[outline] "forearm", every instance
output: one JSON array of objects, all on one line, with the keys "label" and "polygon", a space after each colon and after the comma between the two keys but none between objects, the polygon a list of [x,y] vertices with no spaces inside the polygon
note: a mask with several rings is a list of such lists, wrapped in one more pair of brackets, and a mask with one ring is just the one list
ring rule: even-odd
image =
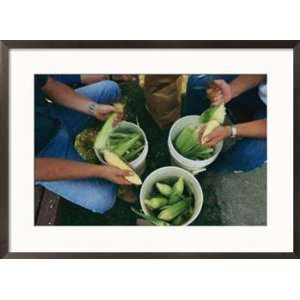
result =
[{"label": "forearm", "polygon": [[260,119],[262,120],[258,120],[244,123],[238,124],[236,125],[237,131],[237,136],[239,137],[258,138],[266,138],[267,132],[267,123],[266,119]]},{"label": "forearm", "polygon": [[239,75],[237,78],[232,81],[231,81],[230,85],[232,94],[232,98],[234,98],[238,96],[244,92],[250,89],[255,87],[265,79],[265,75]]},{"label": "forearm", "polygon": [[94,103],[91,99],[82,96],[76,93],[73,89],[66,85],[50,78],[47,83],[43,90],[50,100],[54,101],[53,102],[58,104],[75,110],[84,113],[89,114],[89,110],[88,109],[91,104]]},{"label": "forearm", "polygon": [[102,167],[98,165],[67,160],[54,158],[35,158],[35,180],[46,181],[60,180],[73,179],[81,179],[86,178],[101,177],[102,173]]}]

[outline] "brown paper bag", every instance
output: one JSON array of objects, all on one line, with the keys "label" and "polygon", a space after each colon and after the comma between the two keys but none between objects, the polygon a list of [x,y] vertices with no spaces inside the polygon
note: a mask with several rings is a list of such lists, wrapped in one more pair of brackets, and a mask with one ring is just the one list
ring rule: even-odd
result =
[{"label": "brown paper bag", "polygon": [[181,85],[182,79],[181,75],[145,75],[144,84],[144,88],[146,100],[146,107],[149,112],[154,120],[160,128],[165,128],[170,126],[175,121],[180,117],[181,105]]}]

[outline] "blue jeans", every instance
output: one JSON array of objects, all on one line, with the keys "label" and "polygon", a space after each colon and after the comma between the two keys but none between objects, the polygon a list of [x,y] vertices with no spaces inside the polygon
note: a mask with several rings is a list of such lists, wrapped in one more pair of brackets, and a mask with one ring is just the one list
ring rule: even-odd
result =
[{"label": "blue jeans", "polygon": [[[244,139],[237,140],[235,144],[226,151],[222,152],[214,163],[210,166],[210,170],[214,172],[220,173],[238,171],[250,171],[260,166],[266,162],[267,156],[267,139],[249,138],[242,138]],[[184,115],[200,114],[209,107],[210,103],[206,96],[206,91],[209,81],[213,79],[223,79],[229,82],[234,79],[236,75],[203,75],[193,75],[189,77],[187,88],[186,101],[183,110]],[[243,121],[251,121],[266,118],[266,107],[261,100],[260,101],[256,88],[234,99],[227,105],[234,110],[236,109],[245,111],[248,119]]]},{"label": "blue jeans", "polygon": [[[36,183],[66,199],[78,205],[97,213],[103,213],[112,208],[116,200],[117,186],[109,181],[93,178],[95,179],[66,180],[56,181],[40,181]],[[61,158],[76,161],[83,161],[75,150],[73,145],[75,136],[83,129],[87,127],[92,118],[84,114],[53,104],[50,108],[48,112],[51,116],[58,118],[61,122],[61,127],[58,133],[42,151],[38,153],[37,157],[42,157]],[[110,104],[118,100],[121,94],[119,86],[114,81],[104,81],[79,88],[76,92],[93,100],[98,103],[105,104]]]}]

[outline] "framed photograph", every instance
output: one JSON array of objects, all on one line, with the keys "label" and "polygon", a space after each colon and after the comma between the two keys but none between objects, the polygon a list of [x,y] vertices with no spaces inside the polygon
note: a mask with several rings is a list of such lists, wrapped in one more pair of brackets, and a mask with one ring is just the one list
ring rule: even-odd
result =
[{"label": "framed photograph", "polygon": [[2,142],[0,149],[1,170],[0,193],[0,257],[7,258],[299,258],[300,249],[299,161],[297,157],[300,120],[300,45],[298,41],[2,41],[0,45],[1,119],[0,129]]}]

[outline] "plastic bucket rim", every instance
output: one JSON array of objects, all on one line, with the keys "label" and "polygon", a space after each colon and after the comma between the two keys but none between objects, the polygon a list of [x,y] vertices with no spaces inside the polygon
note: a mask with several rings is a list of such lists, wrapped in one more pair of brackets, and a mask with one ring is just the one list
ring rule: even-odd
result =
[{"label": "plastic bucket rim", "polygon": [[[131,122],[125,121],[120,121],[116,127],[123,125],[128,125],[135,128],[136,129],[140,132],[142,133],[143,137],[145,142],[143,151],[140,154],[136,159],[130,162],[127,163],[131,165],[131,166],[137,164],[142,164],[146,159],[148,152],[149,147],[148,145],[148,141],[145,133],[142,128],[135,124]],[[106,165],[107,165],[107,162],[103,159],[101,155],[99,155],[97,151],[95,151],[96,155],[100,162]],[[143,159],[142,157],[143,155]]]},{"label": "plastic bucket rim", "polygon": [[[191,119],[197,117],[197,118],[200,116],[196,115],[188,115],[190,116],[185,116],[178,119],[172,126],[169,132],[168,139],[168,143],[169,151],[173,158],[177,160],[182,160],[180,161],[182,164],[193,165],[198,162],[206,166],[207,166],[213,162],[217,157],[220,153],[223,147],[223,141],[221,141],[215,146],[219,145],[220,148],[214,155],[207,159],[201,160],[192,160],[183,156],[183,155],[178,152],[173,143],[171,135],[174,130],[183,119]],[[178,158],[174,157],[172,151],[178,156]],[[208,164],[205,163],[207,162]],[[195,169],[197,168],[196,166]]]},{"label": "plastic bucket rim", "polygon": [[142,186],[141,187],[139,197],[139,201],[143,211],[145,214],[149,214],[149,210],[146,207],[141,196],[142,195],[145,188],[145,184],[149,179],[149,177],[151,177],[155,175],[155,173],[159,173],[165,170],[175,169],[176,170],[183,173],[194,182],[195,186],[198,186],[200,195],[200,204],[198,209],[194,211],[193,215],[184,223],[179,226],[186,226],[191,224],[200,214],[202,210],[204,199],[203,193],[201,185],[197,180],[193,174],[192,174],[188,171],[182,168],[174,166],[166,166],[155,170],[148,175],[143,182]]}]

